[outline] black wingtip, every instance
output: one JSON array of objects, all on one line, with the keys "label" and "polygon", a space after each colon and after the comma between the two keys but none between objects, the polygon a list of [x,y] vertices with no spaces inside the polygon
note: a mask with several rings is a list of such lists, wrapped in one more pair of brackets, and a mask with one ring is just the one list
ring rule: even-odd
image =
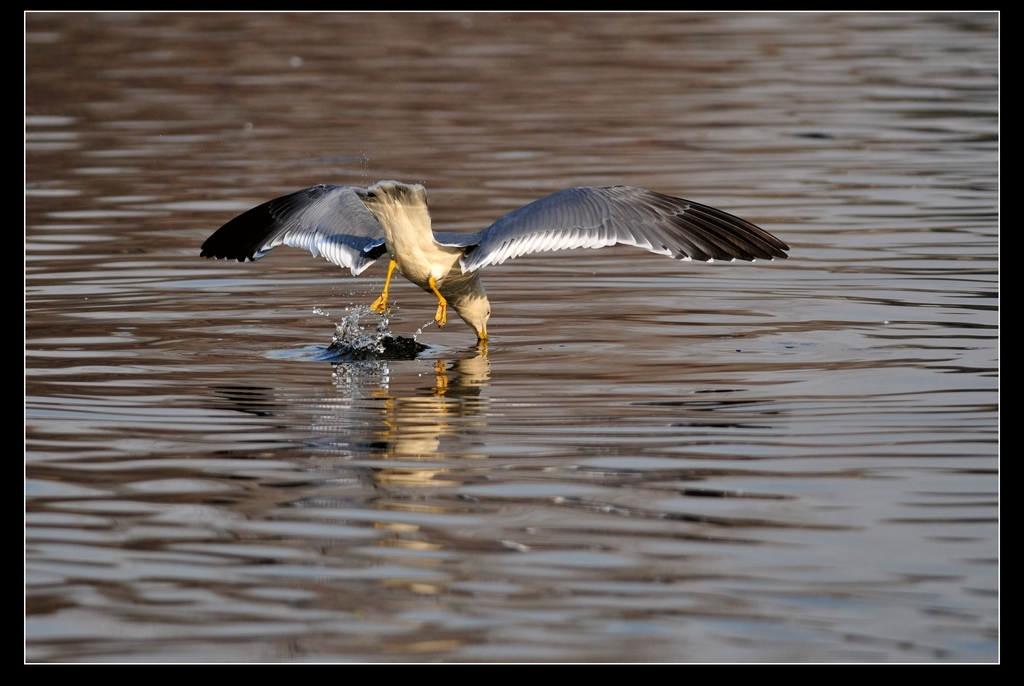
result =
[{"label": "black wingtip", "polygon": [[252,261],[261,244],[266,238],[276,221],[270,206],[274,201],[270,201],[247,211],[227,222],[204,242],[201,248],[200,257],[220,259],[235,259],[241,262],[248,260]]}]

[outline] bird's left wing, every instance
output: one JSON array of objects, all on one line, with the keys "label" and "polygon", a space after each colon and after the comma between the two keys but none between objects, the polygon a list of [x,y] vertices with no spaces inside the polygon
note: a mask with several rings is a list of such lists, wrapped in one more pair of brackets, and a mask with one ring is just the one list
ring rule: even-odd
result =
[{"label": "bird's left wing", "polygon": [[596,248],[620,244],[631,245],[679,259],[709,261],[714,259],[743,260],[785,258],[788,246],[778,238],[749,222],[709,206],[640,188],[624,186],[570,188],[542,198],[505,215],[483,231],[475,234],[443,234],[450,244],[467,248],[460,262],[464,273],[529,253],[580,248]]},{"label": "bird's left wing", "polygon": [[359,188],[321,184],[269,201],[234,218],[209,237],[202,246],[201,256],[245,260],[257,260],[275,247],[282,244],[309,250],[314,257],[322,255],[331,262],[350,269],[356,276],[385,252],[383,229],[361,200]]}]

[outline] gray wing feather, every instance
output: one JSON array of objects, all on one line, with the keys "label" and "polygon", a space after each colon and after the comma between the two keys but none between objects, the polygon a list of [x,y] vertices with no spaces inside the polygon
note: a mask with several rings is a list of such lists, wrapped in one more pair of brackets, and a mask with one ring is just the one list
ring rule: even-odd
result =
[{"label": "gray wing feather", "polygon": [[744,260],[785,258],[788,245],[751,223],[720,210],[691,201],[636,187],[615,186],[570,188],[547,196],[503,216],[482,232],[467,235],[445,234],[451,245],[469,246],[461,260],[462,271],[469,272],[529,253],[580,248],[597,248],[620,244],[632,245],[652,252],[686,260]]},{"label": "gray wing feather", "polygon": [[277,245],[285,245],[309,250],[315,257],[322,255],[331,262],[350,269],[357,276],[384,253],[384,232],[376,219],[366,208],[359,194],[362,189],[347,186],[317,185],[267,202],[236,217],[215,232],[202,246],[201,256],[242,260],[258,260]]}]

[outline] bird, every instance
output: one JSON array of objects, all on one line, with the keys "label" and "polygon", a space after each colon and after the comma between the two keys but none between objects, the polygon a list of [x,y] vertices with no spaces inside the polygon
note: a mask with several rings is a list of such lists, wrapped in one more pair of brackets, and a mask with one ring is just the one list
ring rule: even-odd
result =
[{"label": "bird", "polygon": [[626,244],[684,261],[745,260],[786,258],[789,246],[770,233],[741,218],[706,205],[642,188],[621,185],[578,187],[559,190],[504,215],[487,228],[475,233],[432,231],[425,186],[384,179],[368,187],[320,184],[263,203],[228,221],[202,244],[201,257],[256,261],[280,244],[302,248],[358,275],[387,253],[389,260],[383,290],[370,308],[379,313],[387,312],[390,287],[394,271],[437,298],[436,322],[444,327],[449,306],[477,333],[478,343],[486,344],[490,304],[480,277],[480,269],[531,253]]}]

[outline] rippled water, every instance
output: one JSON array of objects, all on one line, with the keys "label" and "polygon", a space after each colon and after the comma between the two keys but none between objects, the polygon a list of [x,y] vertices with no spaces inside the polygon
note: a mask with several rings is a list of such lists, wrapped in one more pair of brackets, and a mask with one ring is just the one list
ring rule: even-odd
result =
[{"label": "rippled water", "polygon": [[[998,14],[402,14],[27,14],[25,320],[27,661],[726,661],[987,662],[999,660],[998,281]],[[459,320],[437,328],[429,295],[396,280],[389,321],[365,311],[384,279],[380,266],[357,277],[297,250],[281,249],[253,265],[199,259],[202,240],[232,216],[269,198],[319,182],[365,185],[386,177],[426,184],[439,229],[476,230],[527,201],[572,185],[627,183],[713,204],[762,225],[792,245],[790,260],[750,264],[684,264],[627,248],[519,258],[484,274],[493,308],[486,351]],[[424,346],[416,355],[358,354],[331,344],[379,332]]]}]

